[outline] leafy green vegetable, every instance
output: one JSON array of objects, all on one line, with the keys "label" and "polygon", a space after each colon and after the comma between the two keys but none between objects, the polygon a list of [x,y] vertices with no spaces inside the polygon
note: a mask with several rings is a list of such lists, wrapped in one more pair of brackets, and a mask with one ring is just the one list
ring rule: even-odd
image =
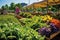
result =
[{"label": "leafy green vegetable", "polygon": [[48,27],[50,25],[48,25],[42,21],[41,17],[39,16],[34,16],[31,18],[24,18],[20,19],[20,21],[21,25],[22,25],[35,29],[44,27]]},{"label": "leafy green vegetable", "polygon": [[[31,22],[32,20],[33,19],[28,19],[28,21],[26,19],[24,23],[26,22],[29,22],[24,25],[26,26],[21,25],[21,24],[14,16],[8,15],[1,15],[0,20],[0,40],[42,40],[40,39],[44,40],[45,36],[42,37],[42,36],[38,34],[39,33],[29,27],[33,25],[30,24],[31,23],[35,24],[36,22],[35,21]],[[30,25],[26,25],[29,23]],[[21,22],[23,22],[22,19]]]}]

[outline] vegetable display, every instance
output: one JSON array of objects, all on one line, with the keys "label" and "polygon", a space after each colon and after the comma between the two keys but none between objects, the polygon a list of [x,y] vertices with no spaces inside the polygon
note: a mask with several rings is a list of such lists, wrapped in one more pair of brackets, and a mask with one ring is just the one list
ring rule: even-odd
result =
[{"label": "vegetable display", "polygon": [[[54,18],[48,15],[38,15],[40,16],[34,15],[34,16],[30,18],[31,17],[20,18],[22,19],[17,19],[14,15],[8,14],[6,15],[0,15],[0,40],[44,40],[46,36],[47,37],[50,37],[51,34],[56,32],[59,31],[60,27],[60,21],[58,19],[54,19]],[[22,15],[22,14],[21,13],[21,15]],[[28,15],[27,14],[27,16],[28,16]]]},{"label": "vegetable display", "polygon": [[20,16],[22,16],[26,18],[31,18],[33,16],[28,12],[22,12],[21,11]]},{"label": "vegetable display", "polygon": [[[44,40],[45,36],[42,37],[42,36],[37,33],[39,32],[36,32],[36,31],[32,29],[27,27],[23,27],[16,23],[12,23],[12,25],[8,26],[10,23],[9,24],[5,24],[7,25],[3,24],[4,25],[6,26],[2,28],[0,28],[0,35],[1,33],[0,38],[2,40]],[[2,26],[2,25],[1,24],[1,26]]]},{"label": "vegetable display", "polygon": [[34,16],[31,18],[24,18],[20,19],[21,24],[25,26],[27,26],[34,29],[41,28],[45,26],[48,27],[50,26],[45,23],[43,23],[42,18],[39,16]]},{"label": "vegetable display", "polygon": [[[22,26],[20,22],[13,16],[9,15],[4,15],[6,16],[2,15],[0,17],[1,17],[0,20],[1,21],[0,24],[0,40],[44,40],[45,36],[43,36],[39,35],[39,33],[32,29],[26,26]],[[4,17],[4,21],[3,19]],[[3,16],[3,17],[2,18],[2,16]],[[7,16],[8,16],[8,17],[7,18]]]}]

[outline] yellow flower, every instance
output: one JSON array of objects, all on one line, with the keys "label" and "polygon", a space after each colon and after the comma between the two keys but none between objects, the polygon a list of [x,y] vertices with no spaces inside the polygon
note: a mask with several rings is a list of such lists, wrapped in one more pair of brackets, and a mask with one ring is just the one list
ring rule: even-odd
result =
[{"label": "yellow flower", "polygon": [[43,21],[46,21],[47,19],[48,18],[44,18]]},{"label": "yellow flower", "polygon": [[51,18],[48,19],[51,20],[52,20],[52,16]]},{"label": "yellow flower", "polygon": [[48,15],[43,15],[45,16],[41,16],[42,20],[44,21],[48,21],[53,20],[51,19],[53,18]]}]

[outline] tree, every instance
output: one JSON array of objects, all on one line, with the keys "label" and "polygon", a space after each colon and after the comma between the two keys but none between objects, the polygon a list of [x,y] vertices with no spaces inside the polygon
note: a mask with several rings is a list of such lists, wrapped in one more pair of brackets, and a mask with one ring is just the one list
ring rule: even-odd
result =
[{"label": "tree", "polygon": [[11,3],[9,8],[10,10],[14,10],[15,8],[15,4],[13,3]]},{"label": "tree", "polygon": [[20,8],[21,10],[22,8],[22,6],[19,2],[18,4],[14,5]]},{"label": "tree", "polygon": [[5,7],[3,6],[0,8],[5,9]]},{"label": "tree", "polygon": [[9,10],[9,7],[6,3],[5,8],[7,10]]}]

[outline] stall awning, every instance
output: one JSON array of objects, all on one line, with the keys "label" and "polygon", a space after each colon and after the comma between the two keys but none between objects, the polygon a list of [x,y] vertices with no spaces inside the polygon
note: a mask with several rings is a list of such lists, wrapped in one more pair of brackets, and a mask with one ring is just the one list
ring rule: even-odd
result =
[{"label": "stall awning", "polygon": [[[32,5],[26,6],[29,8],[33,7],[36,8],[43,7],[47,7],[47,4],[51,6],[51,5],[55,5],[60,4],[60,0],[44,0],[43,1],[31,4]],[[48,3],[46,2],[48,1]]]}]

